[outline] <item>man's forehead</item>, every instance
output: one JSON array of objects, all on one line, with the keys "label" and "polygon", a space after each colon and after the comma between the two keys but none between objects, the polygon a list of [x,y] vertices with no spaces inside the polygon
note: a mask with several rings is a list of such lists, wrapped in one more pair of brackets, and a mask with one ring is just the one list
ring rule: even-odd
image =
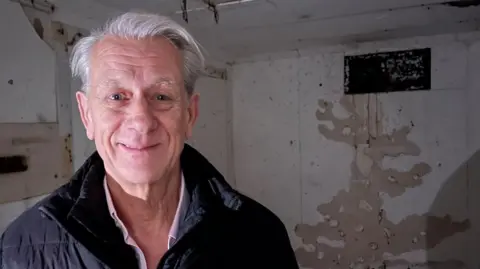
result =
[{"label": "man's forehead", "polygon": [[169,40],[165,37],[153,37],[137,39],[135,38],[125,38],[111,35],[107,35],[96,42],[93,47],[93,51],[92,55],[100,56],[101,55],[113,53],[117,53],[120,51],[127,54],[132,53],[139,53],[144,55],[157,54],[162,54],[166,53],[170,55],[173,54],[181,54],[177,47]]},{"label": "man's forehead", "polygon": [[114,37],[106,37],[95,45],[91,61],[92,65],[90,71],[91,72],[92,86],[117,86],[136,79],[142,78],[142,82],[146,83],[150,86],[162,84],[164,85],[173,84],[177,84],[183,81],[183,71],[181,59],[172,53],[171,49],[178,50],[169,44],[166,46],[157,46],[151,47],[151,54],[158,53],[157,57],[151,57],[147,49],[142,47],[143,42],[150,42],[147,40],[137,40],[132,41]]}]

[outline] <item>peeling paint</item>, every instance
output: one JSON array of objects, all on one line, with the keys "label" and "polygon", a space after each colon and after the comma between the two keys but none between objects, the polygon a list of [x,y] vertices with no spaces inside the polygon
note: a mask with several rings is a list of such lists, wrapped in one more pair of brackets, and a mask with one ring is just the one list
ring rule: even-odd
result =
[{"label": "peeling paint", "polygon": [[[455,233],[466,231],[470,228],[470,221],[466,220],[459,222],[455,221],[449,216],[411,215],[396,224],[388,220],[382,207],[383,203],[382,195],[387,194],[392,197],[403,195],[407,189],[419,186],[423,181],[423,177],[432,171],[432,167],[426,162],[420,162],[405,170],[386,169],[382,167],[382,160],[386,157],[394,158],[402,155],[411,156],[419,156],[421,152],[420,146],[407,138],[414,125],[405,126],[388,133],[383,133],[381,123],[381,106],[369,107],[368,96],[343,96],[338,102],[350,116],[343,118],[336,117],[333,112],[335,103],[319,99],[316,117],[320,122],[318,129],[321,135],[329,140],[348,144],[355,149],[356,155],[350,167],[352,176],[349,189],[341,190],[330,203],[318,205],[318,211],[326,220],[315,225],[303,224],[296,225],[295,232],[309,248],[300,247],[295,251],[301,266],[312,268],[388,268],[382,253],[388,252],[396,255],[415,250],[432,248]],[[343,242],[341,248],[328,242]],[[328,123],[334,128],[327,128],[324,123]],[[326,240],[317,241],[320,235]],[[347,127],[350,131],[344,132]]]}]

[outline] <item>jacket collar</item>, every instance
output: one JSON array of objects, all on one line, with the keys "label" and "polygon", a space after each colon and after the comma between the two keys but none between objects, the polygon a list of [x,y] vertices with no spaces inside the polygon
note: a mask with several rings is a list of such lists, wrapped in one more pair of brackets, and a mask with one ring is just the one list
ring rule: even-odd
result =
[{"label": "jacket collar", "polygon": [[[76,172],[71,181],[50,195],[41,206],[41,210],[50,215],[68,231],[68,223],[74,220],[94,236],[104,242],[120,243],[124,241],[120,230],[115,228],[115,223],[109,215],[103,184],[105,173],[103,162],[98,153],[96,152],[91,155],[80,169]],[[209,161],[193,148],[185,143],[180,159],[182,170],[184,174],[186,191],[190,197],[190,203],[179,225],[178,238],[187,232],[207,214],[226,207],[230,209],[237,210],[242,203],[240,195],[235,191],[231,187]]]}]

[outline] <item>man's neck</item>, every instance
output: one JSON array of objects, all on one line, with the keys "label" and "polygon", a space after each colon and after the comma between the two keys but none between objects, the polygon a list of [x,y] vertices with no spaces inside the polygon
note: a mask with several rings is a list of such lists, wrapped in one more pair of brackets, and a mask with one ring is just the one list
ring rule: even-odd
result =
[{"label": "man's neck", "polygon": [[168,232],[173,221],[178,203],[181,183],[181,173],[179,169],[178,171],[153,183],[140,185],[138,184],[133,185],[117,181],[107,175],[107,184],[118,216],[133,235],[137,233],[140,237],[142,233],[148,234],[152,232],[156,234],[160,232]]}]

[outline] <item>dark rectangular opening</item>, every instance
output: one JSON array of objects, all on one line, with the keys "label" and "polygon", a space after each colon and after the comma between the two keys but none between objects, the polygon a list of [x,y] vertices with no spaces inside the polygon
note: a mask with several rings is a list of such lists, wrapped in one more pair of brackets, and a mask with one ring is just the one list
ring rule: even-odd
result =
[{"label": "dark rectangular opening", "polygon": [[25,156],[18,155],[14,156],[0,156],[0,174],[18,173],[21,172],[28,170],[27,157]]},{"label": "dark rectangular opening", "polygon": [[356,94],[379,93],[406,91],[430,90],[431,86],[431,48],[418,49],[390,52],[386,52],[349,56],[345,56],[345,69],[344,94]]}]

